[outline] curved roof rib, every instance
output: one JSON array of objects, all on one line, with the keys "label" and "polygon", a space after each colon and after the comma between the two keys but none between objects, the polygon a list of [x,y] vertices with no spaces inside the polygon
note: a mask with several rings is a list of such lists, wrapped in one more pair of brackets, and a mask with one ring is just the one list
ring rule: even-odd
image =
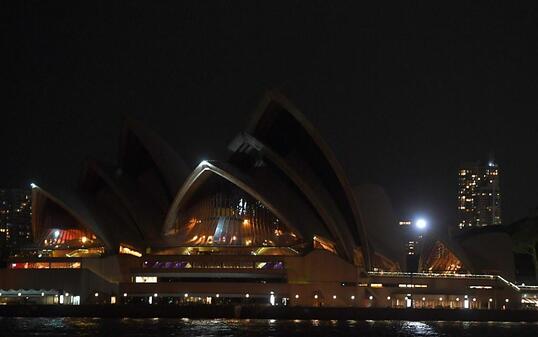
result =
[{"label": "curved roof rib", "polygon": [[293,220],[289,218],[289,213],[281,209],[281,204],[277,205],[262,192],[256,185],[254,181],[240,172],[232,166],[223,163],[203,161],[192,173],[186,180],[184,184],[176,196],[165,220],[163,232],[167,233],[173,228],[178,211],[185,205],[196,190],[201,187],[210,176],[216,175],[230,182],[261,202],[278,218],[287,226],[302,237],[305,231]]},{"label": "curved roof rib", "polygon": [[342,228],[337,225],[345,222],[334,201],[324,187],[319,184],[309,182],[304,173],[300,174],[291,166],[278,154],[269,147],[251,135],[244,133],[240,133],[232,142],[228,147],[235,153],[244,153],[251,154],[255,151],[271,162],[298,188],[302,195],[316,211],[320,218],[326,225],[331,236],[343,245],[339,249],[348,260],[353,261],[354,240],[346,227]]},{"label": "curved roof rib", "polygon": [[126,117],[122,134],[119,158],[122,170],[153,168],[158,174],[166,193],[166,198],[169,203],[191,170],[179,155],[159,136],[141,123],[130,117]]},{"label": "curved roof rib", "polygon": [[363,217],[363,223],[368,233],[368,239],[371,246],[371,250],[389,259],[400,267],[404,266],[406,254],[405,247],[402,243],[400,235],[394,235],[400,230],[390,201],[383,188],[377,185],[369,184],[357,186],[354,189],[358,200],[362,200],[357,205]]},{"label": "curved roof rib", "polygon": [[266,94],[248,127],[246,131],[269,146],[292,166],[298,172],[309,170],[314,173],[317,182],[323,185],[335,201],[345,220],[344,224],[353,235],[356,244],[361,246],[366,268],[370,269],[370,260],[367,235],[363,225],[360,212],[357,208],[354,194],[342,167],[338,162],[335,156],[318,132],[306,118],[300,110],[281,94],[275,91],[271,91]]},{"label": "curved roof rib", "polygon": [[32,229],[35,241],[40,230],[42,229],[37,227],[41,223],[40,218],[44,209],[45,201],[49,200],[67,212],[71,216],[78,221],[79,224],[92,233],[104,244],[107,249],[114,250],[115,244],[111,238],[109,231],[101,226],[92,213],[86,206],[77,196],[69,194],[57,192],[53,195],[41,187],[35,186],[32,191],[32,204],[33,208],[32,219]]},{"label": "curved roof rib", "polygon": [[[144,193],[137,188],[126,176],[117,176],[113,167],[104,165],[95,161],[86,161],[82,175],[79,184],[79,188],[96,198],[99,190],[106,189],[115,196],[114,210],[117,214],[134,234],[133,240],[132,244],[137,244],[149,239],[158,239],[160,227],[155,225],[163,223],[164,215],[160,214],[156,205],[152,205],[152,201],[145,197]],[[101,202],[107,203],[114,202],[111,200],[105,200]],[[124,243],[126,239],[124,234]]]}]

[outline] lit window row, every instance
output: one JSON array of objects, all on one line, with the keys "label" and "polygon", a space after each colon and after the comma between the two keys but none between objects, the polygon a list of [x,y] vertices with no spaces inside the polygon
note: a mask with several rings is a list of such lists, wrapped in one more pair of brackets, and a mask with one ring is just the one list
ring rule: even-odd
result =
[{"label": "lit window row", "polygon": [[398,287],[403,288],[427,288],[428,286],[424,284],[399,284]]},{"label": "lit window row", "polygon": [[142,266],[145,268],[168,269],[187,269],[194,268],[209,269],[213,268],[220,269],[220,268],[227,269],[253,269],[280,270],[284,269],[284,261],[260,261],[256,262],[250,261],[241,261],[219,262],[209,262],[187,261],[145,261]]},{"label": "lit window row", "polygon": [[468,287],[471,289],[490,289],[494,288],[492,286],[484,285],[472,285]]},{"label": "lit window row", "polygon": [[157,283],[157,277],[155,276],[136,276],[135,279],[135,283]]},{"label": "lit window row", "polygon": [[20,262],[18,263],[11,263],[9,266],[10,269],[81,269],[81,262]]}]

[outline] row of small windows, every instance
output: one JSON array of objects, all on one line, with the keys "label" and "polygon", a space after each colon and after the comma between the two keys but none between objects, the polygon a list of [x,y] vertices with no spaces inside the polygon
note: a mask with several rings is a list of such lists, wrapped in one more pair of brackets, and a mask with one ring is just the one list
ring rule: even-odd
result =
[{"label": "row of small windows", "polygon": [[155,261],[151,262],[145,261],[142,265],[143,268],[168,269],[181,269],[200,268],[205,269],[214,268],[218,269],[222,268],[233,269],[255,269],[276,270],[280,270],[284,269],[284,262],[280,261],[260,261],[262,262],[247,261],[214,262],[177,261]]},{"label": "row of small windows", "polygon": [[81,262],[20,262],[18,263],[11,263],[9,266],[10,269],[81,269]]}]

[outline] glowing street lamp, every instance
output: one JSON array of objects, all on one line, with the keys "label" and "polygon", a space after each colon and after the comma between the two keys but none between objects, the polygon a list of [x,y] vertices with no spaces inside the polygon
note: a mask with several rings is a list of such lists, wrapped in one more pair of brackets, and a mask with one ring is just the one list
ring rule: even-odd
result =
[{"label": "glowing street lamp", "polygon": [[415,222],[415,226],[418,230],[422,231],[426,229],[427,227],[427,221],[425,219],[421,218],[420,218]]}]

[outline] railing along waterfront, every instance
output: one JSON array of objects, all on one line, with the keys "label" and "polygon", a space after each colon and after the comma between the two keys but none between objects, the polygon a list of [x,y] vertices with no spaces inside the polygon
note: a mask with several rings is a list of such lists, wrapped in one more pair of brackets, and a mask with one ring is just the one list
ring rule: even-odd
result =
[{"label": "railing along waterfront", "polygon": [[513,288],[518,291],[522,290],[519,286],[507,280],[501,276],[497,275],[479,274],[461,274],[425,273],[396,272],[387,272],[381,271],[379,272],[368,272],[368,276],[384,276],[391,277],[414,278],[418,277],[427,278],[435,278],[458,279],[467,279],[490,280],[498,280]]}]

